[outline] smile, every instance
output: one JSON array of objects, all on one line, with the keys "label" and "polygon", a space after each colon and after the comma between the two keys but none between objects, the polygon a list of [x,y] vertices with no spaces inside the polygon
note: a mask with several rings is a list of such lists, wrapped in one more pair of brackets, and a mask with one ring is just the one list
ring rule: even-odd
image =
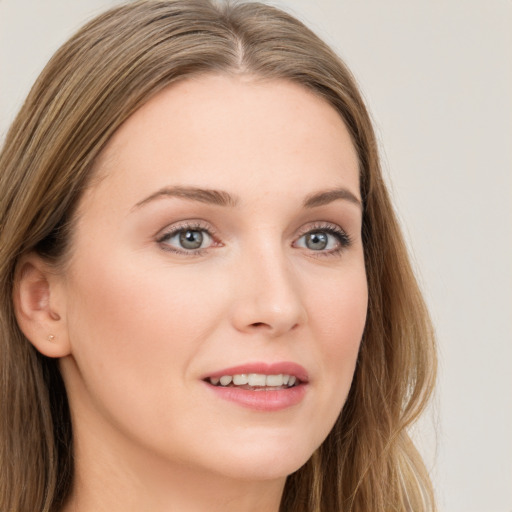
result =
[{"label": "smile", "polygon": [[307,371],[301,365],[291,362],[266,363],[262,362],[252,362],[214,372],[204,376],[202,380],[215,395],[224,401],[261,412],[275,412],[295,406],[302,402],[308,392],[309,377]]},{"label": "smile", "polygon": [[231,387],[240,387],[244,389],[261,390],[274,390],[290,388],[300,384],[300,382],[295,375],[284,374],[270,375],[256,373],[242,374],[228,375],[224,375],[220,377],[210,377],[206,380],[214,386]]}]

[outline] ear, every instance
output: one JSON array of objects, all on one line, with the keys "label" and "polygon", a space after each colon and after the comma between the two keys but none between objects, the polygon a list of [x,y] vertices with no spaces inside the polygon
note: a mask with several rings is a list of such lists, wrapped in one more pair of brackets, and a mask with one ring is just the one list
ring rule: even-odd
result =
[{"label": "ear", "polygon": [[21,257],[16,270],[13,298],[16,318],[21,329],[27,338],[40,353],[49,357],[63,357],[70,354],[70,347],[66,322],[65,299],[65,290],[63,284],[63,278],[46,262],[38,254],[30,253]]}]

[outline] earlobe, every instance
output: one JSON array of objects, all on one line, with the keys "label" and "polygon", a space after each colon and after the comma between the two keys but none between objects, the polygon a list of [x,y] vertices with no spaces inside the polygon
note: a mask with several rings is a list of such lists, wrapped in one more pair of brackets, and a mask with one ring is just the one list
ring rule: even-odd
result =
[{"label": "earlobe", "polygon": [[63,291],[60,278],[41,257],[34,253],[31,253],[22,257],[16,270],[14,292],[13,298],[16,317],[21,330],[38,351],[49,357],[63,357],[69,354],[70,349],[65,322]]}]

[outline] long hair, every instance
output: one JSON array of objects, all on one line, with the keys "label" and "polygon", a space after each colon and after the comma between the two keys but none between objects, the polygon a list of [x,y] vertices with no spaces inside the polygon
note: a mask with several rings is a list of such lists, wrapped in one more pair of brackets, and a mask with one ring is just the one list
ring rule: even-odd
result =
[{"label": "long hair", "polygon": [[403,238],[381,174],[376,141],[370,118],[352,75],[340,59],[302,23],[278,9],[256,3],[215,4],[212,0],[145,0],[115,7],[88,23],[57,52],[40,75],[8,133],[0,157],[0,508],[1,512],[58,512],[69,494],[73,479],[73,440],[68,402],[56,360],[40,355],[20,331],[15,318],[12,299],[19,256],[33,250],[57,265],[66,258],[75,207],[90,179],[94,161],[121,124],[155,94],[173,82],[204,73],[245,74],[267,79],[284,79],[300,84],[326,101],[339,113],[349,130],[359,158],[361,194],[364,208],[362,233],[369,294],[368,315],[351,390],[339,418],[326,440],[303,467],[288,477],[281,504],[281,512],[348,512],[431,511],[436,509],[428,473],[406,430],[424,409],[434,384],[436,366],[434,338],[430,320],[411,268]]}]

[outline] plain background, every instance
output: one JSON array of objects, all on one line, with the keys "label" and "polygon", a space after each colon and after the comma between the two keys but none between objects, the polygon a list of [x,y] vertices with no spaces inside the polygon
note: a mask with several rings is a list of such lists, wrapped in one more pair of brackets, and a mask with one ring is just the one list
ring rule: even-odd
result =
[{"label": "plain background", "polygon": [[[278,0],[273,3],[295,14],[324,38],[340,53],[356,76],[369,105],[381,143],[383,163],[418,273],[437,329],[440,353],[440,373],[434,406],[416,429],[420,447],[432,472],[441,510],[448,512],[512,512],[512,94],[512,2],[508,0],[425,1],[398,0]],[[39,71],[54,51],[87,19],[117,2],[110,0],[0,0],[0,142]]]}]

